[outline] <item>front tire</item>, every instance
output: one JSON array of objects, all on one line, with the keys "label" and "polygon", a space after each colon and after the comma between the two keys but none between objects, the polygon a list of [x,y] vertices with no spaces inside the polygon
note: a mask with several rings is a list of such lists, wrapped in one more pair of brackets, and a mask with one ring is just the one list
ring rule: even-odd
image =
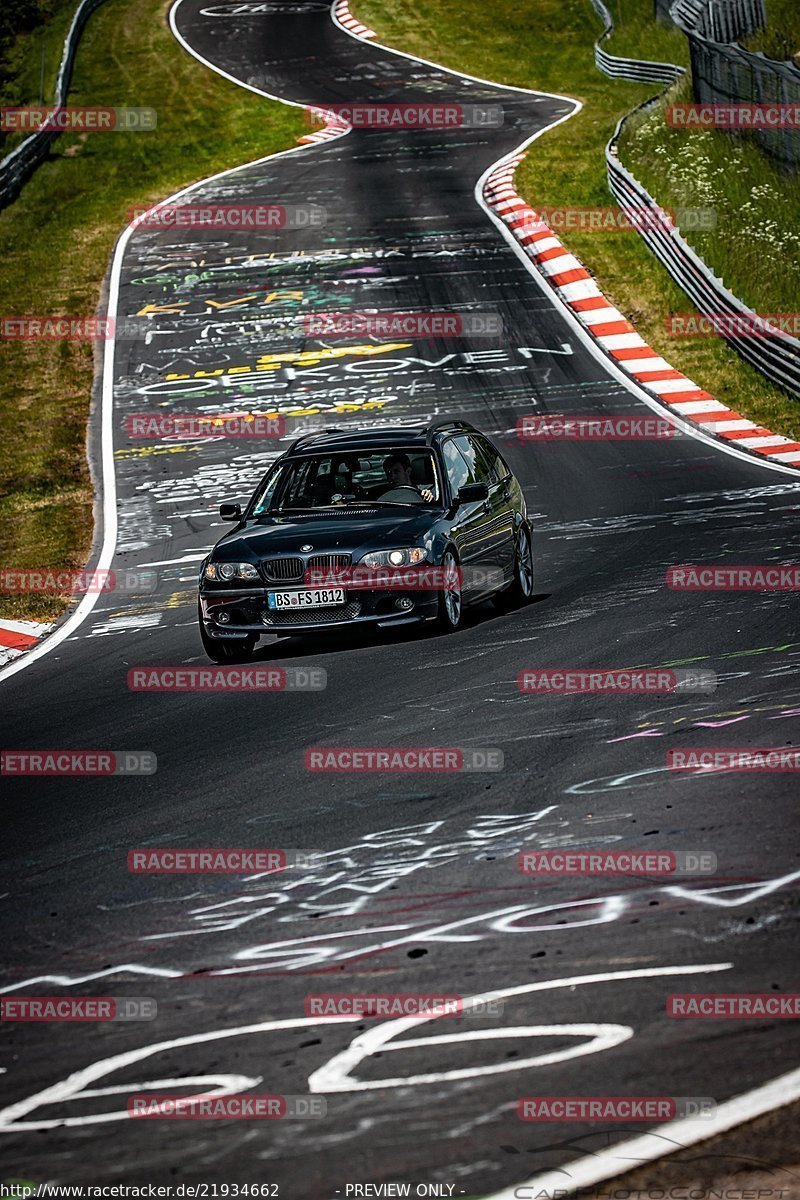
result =
[{"label": "front tire", "polygon": [[463,618],[463,599],[461,587],[461,574],[459,564],[455,554],[451,549],[447,549],[443,556],[441,566],[443,577],[444,587],[438,594],[438,614],[436,620],[436,627],[443,632],[450,633],[460,628]]},{"label": "front tire", "polygon": [[202,644],[206,654],[213,662],[221,664],[233,662],[246,662],[252,658],[257,642],[257,636],[252,634],[243,639],[238,639],[229,641],[211,637],[205,630],[200,606],[198,603],[198,619]]}]

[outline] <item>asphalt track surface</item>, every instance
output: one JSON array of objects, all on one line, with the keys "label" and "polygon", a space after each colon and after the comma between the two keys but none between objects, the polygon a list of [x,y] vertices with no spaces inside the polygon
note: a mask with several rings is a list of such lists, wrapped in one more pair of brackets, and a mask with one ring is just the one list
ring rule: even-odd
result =
[{"label": "asphalt track surface", "polygon": [[[346,1184],[396,1181],[453,1184],[453,1195],[485,1195],[570,1163],[649,1127],[528,1124],[517,1120],[516,1100],[531,1095],[739,1096],[796,1064],[797,1023],[785,1020],[673,1020],[665,1014],[669,992],[792,992],[796,958],[796,784],[790,774],[670,773],[665,752],[688,746],[795,746],[799,707],[797,605],[791,593],[695,593],[668,590],[664,571],[677,563],[784,563],[796,554],[800,482],[688,436],[649,442],[522,444],[513,435],[520,414],[648,412],[587,349],[473,197],[476,180],[496,159],[571,110],[569,100],[487,87],[356,41],[334,26],[323,3],[249,17],[202,15],[241,6],[181,0],[176,29],[201,57],[252,86],[300,103],[379,99],[500,102],[505,124],[491,131],[361,131],[227,174],[194,190],[199,201],[316,203],[328,210],[325,227],[255,234],[136,231],[122,256],[119,315],[150,312],[151,336],[116,347],[113,422],[119,527],[114,568],[156,564],[158,587],[151,595],[104,596],[72,637],[4,682],[3,746],[153,750],[159,770],[146,778],[3,779],[5,993],[154,996],[159,1014],[151,1023],[4,1026],[2,1160],[6,1174],[65,1183],[271,1182],[296,1200],[343,1195]],[[298,430],[459,416],[495,436],[524,485],[535,532],[536,602],[504,616],[482,606],[453,637],[410,631],[376,638],[263,644],[258,661],[326,669],[327,689],[317,693],[141,695],[126,688],[133,665],[204,664],[194,618],[197,563],[221,532],[217,503],[246,497],[278,447],[227,442],[143,444],[125,437],[125,415],[160,411],[283,411]],[[297,337],[297,314],[350,307],[502,312],[504,339],[417,341],[371,355],[326,356],[323,342]],[[527,879],[514,866],[520,848],[704,849],[718,855],[718,875],[705,879]],[[327,1117],[269,1122],[132,1122],[123,1115],[129,1092],[179,1090],[209,1088],[326,1097]],[[716,694],[648,697],[520,695],[515,678],[523,667],[665,665],[710,667],[720,678]],[[316,991],[478,994],[511,988],[502,1017],[450,1019],[408,1027],[305,1019],[304,996]],[[503,750],[506,768],[493,774],[311,775],[303,766],[308,746],[484,746]],[[127,851],[140,846],[297,847],[325,851],[324,865],[266,877],[129,875]],[[394,1039],[339,1058],[357,1034],[380,1029]],[[323,354],[259,371],[256,360],[295,349]],[[98,463],[99,411],[91,434]]]}]

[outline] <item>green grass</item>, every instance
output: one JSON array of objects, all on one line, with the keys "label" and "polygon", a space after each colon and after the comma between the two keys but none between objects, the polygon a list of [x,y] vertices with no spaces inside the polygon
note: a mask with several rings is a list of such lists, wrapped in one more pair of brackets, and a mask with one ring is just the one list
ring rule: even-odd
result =
[{"label": "green grass", "polygon": [[[689,130],[668,126],[663,101],[652,112],[636,115],[626,126],[620,145],[620,158],[665,207],[691,206],[715,208],[718,223],[713,231],[693,231],[690,242],[721,278],[727,287],[758,312],[795,310],[800,296],[800,177],[779,172],[753,139],[733,137],[717,130]],[[668,99],[670,103],[692,101],[689,81],[682,81]]]},{"label": "green grass", "polygon": [[[26,184],[18,200],[0,214],[0,314],[94,314],[111,252],[131,206],[148,205],[208,175],[288,147],[307,131],[300,110],[259,98],[212,73],[180,48],[166,25],[167,0],[110,0],[90,18],[78,55],[70,104],[153,106],[158,110],[158,129],[150,133],[69,133],[55,140],[51,156]],[[85,437],[93,375],[93,353],[89,343],[4,342],[0,398],[0,541],[4,567],[83,567],[91,545],[93,491],[85,457]],[[46,619],[63,610],[63,600],[42,595],[0,598],[0,615]]]},{"label": "green grass", "polygon": [[[44,101],[52,100],[65,37],[79,0],[38,0],[32,3],[11,0],[11,6],[0,15],[0,105],[19,105],[39,101],[42,53],[44,47]],[[12,8],[25,11],[11,12]]]},{"label": "green grass", "polygon": [[611,36],[602,43],[602,49],[613,55],[635,59],[674,63],[689,67],[688,39],[676,28],[655,22],[652,18],[652,3],[643,12],[642,0],[606,0],[606,5],[612,15],[614,26]]},{"label": "green grass", "polygon": [[[18,33],[7,40],[5,50],[0,57],[0,107],[17,107],[52,103],[55,96],[55,87],[65,39],[77,5],[77,0],[48,0],[39,7],[44,21],[36,28]],[[29,134],[21,131],[0,135],[0,157],[4,156]]]},{"label": "green grass", "polygon": [[[606,79],[594,66],[592,46],[600,22],[587,0],[527,0],[505,9],[501,23],[484,0],[431,0],[423,7],[412,0],[350,0],[355,15],[376,31],[385,44],[500,82],[549,90],[581,99],[583,110],[533,143],[516,174],[517,188],[533,207],[592,207],[612,204],[606,178],[604,147],[619,117],[656,92],[658,87]],[[676,338],[665,331],[668,314],[694,312],[693,306],[635,232],[577,229],[560,232],[563,242],[592,271],[605,295],[632,320],[643,337],[675,366],[726,404],[776,431],[800,440],[800,405],[743,362],[720,338]],[[645,45],[664,46],[627,26],[637,24],[660,38],[662,29],[652,22],[652,0],[625,0],[615,16],[622,22],[607,46],[611,53],[643,36]],[[757,294],[767,311],[778,311],[784,283],[759,255],[749,267],[750,286],[744,299]],[[787,187],[786,176],[759,157],[758,181],[769,178],[774,187],[786,187],[790,198],[781,212],[795,213],[796,192]],[[734,211],[727,214],[719,235],[738,237],[745,220]],[[660,186],[663,180],[654,166],[651,182],[657,200],[667,208],[671,199]],[[629,147],[622,159],[636,175],[641,170]],[[746,189],[748,181],[743,175],[737,186]],[[732,143],[727,143],[730,161],[734,161]],[[680,204],[690,204],[681,191]],[[743,158],[750,163],[749,146]]]},{"label": "green grass", "polygon": [[767,27],[741,42],[748,49],[762,52],[768,57],[781,61],[795,57],[796,64],[800,67],[800,11],[797,0],[766,0]]}]

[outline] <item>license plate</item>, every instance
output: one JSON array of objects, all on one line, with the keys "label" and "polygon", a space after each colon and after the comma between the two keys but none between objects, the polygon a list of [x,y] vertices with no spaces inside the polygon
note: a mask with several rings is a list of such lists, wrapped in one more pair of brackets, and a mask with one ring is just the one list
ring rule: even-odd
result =
[{"label": "license plate", "polygon": [[272,610],[292,610],[302,608],[317,608],[345,604],[345,593],[343,588],[328,588],[297,591],[273,592],[268,593],[268,607]]}]

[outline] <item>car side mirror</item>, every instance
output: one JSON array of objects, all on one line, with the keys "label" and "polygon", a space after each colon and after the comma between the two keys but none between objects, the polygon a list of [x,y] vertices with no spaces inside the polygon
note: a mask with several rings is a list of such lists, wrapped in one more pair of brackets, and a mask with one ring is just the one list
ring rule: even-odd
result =
[{"label": "car side mirror", "polygon": [[471,483],[463,486],[458,490],[457,497],[459,503],[470,503],[488,500],[489,492],[488,486],[484,483]]},{"label": "car side mirror", "polygon": [[219,512],[221,518],[226,521],[237,521],[241,519],[242,511],[241,504],[237,503],[224,503],[220,505]]}]

